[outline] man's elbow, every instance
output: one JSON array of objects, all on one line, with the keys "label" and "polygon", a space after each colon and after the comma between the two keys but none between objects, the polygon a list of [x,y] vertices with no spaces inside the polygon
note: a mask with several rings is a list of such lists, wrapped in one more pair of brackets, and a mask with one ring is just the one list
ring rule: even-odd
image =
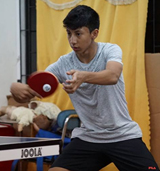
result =
[{"label": "man's elbow", "polygon": [[112,80],[112,85],[113,85],[117,84],[118,80]]},{"label": "man's elbow", "polygon": [[111,85],[113,85],[117,84],[117,83],[119,79],[119,77],[115,75],[114,75],[110,81]]}]

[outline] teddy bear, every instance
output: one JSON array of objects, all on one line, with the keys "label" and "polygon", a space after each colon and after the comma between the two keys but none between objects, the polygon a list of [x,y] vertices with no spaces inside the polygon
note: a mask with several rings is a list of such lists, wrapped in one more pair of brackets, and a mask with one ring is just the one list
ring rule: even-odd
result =
[{"label": "teddy bear", "polygon": [[18,125],[18,132],[20,132],[22,131],[24,126],[28,126],[29,124],[34,123],[41,129],[45,130],[49,130],[51,126],[54,122],[55,124],[58,115],[61,111],[55,104],[47,102],[35,101],[31,101],[28,105],[28,109],[27,107],[19,106],[21,107],[11,106],[2,106],[0,109],[0,117],[4,115],[7,115],[8,118],[12,120],[17,121]]}]

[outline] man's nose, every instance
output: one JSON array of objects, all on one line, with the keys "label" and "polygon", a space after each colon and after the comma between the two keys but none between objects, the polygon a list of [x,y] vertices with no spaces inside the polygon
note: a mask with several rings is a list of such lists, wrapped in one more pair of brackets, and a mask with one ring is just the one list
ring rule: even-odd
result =
[{"label": "man's nose", "polygon": [[70,42],[71,44],[75,44],[77,41],[75,36],[73,34],[70,38]]}]

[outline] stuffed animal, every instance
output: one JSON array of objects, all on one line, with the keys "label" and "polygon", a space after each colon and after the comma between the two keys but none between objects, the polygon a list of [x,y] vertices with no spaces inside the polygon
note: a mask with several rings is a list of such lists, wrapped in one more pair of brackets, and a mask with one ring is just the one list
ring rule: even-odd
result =
[{"label": "stuffed animal", "polygon": [[35,113],[39,115],[42,114],[46,116],[50,119],[52,119],[56,120],[57,117],[61,110],[54,104],[49,102],[35,101],[31,101],[28,105],[30,109],[33,109]]},{"label": "stuffed animal", "polygon": [[22,131],[24,126],[28,126],[30,124],[34,122],[40,129],[49,130],[54,121],[55,123],[57,118],[57,117],[61,110],[55,105],[56,104],[50,103],[37,101],[33,101],[29,103],[29,108],[25,107],[6,106],[2,106],[0,109],[0,116],[7,115],[7,116],[9,119],[17,121],[18,125],[18,131],[20,132]]}]

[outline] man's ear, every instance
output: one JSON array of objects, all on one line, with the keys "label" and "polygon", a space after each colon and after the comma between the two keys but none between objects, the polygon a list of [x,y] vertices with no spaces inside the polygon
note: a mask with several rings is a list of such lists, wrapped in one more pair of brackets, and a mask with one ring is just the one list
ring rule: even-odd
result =
[{"label": "man's ear", "polygon": [[97,38],[99,31],[98,29],[95,29],[91,32],[91,36],[93,40]]}]

